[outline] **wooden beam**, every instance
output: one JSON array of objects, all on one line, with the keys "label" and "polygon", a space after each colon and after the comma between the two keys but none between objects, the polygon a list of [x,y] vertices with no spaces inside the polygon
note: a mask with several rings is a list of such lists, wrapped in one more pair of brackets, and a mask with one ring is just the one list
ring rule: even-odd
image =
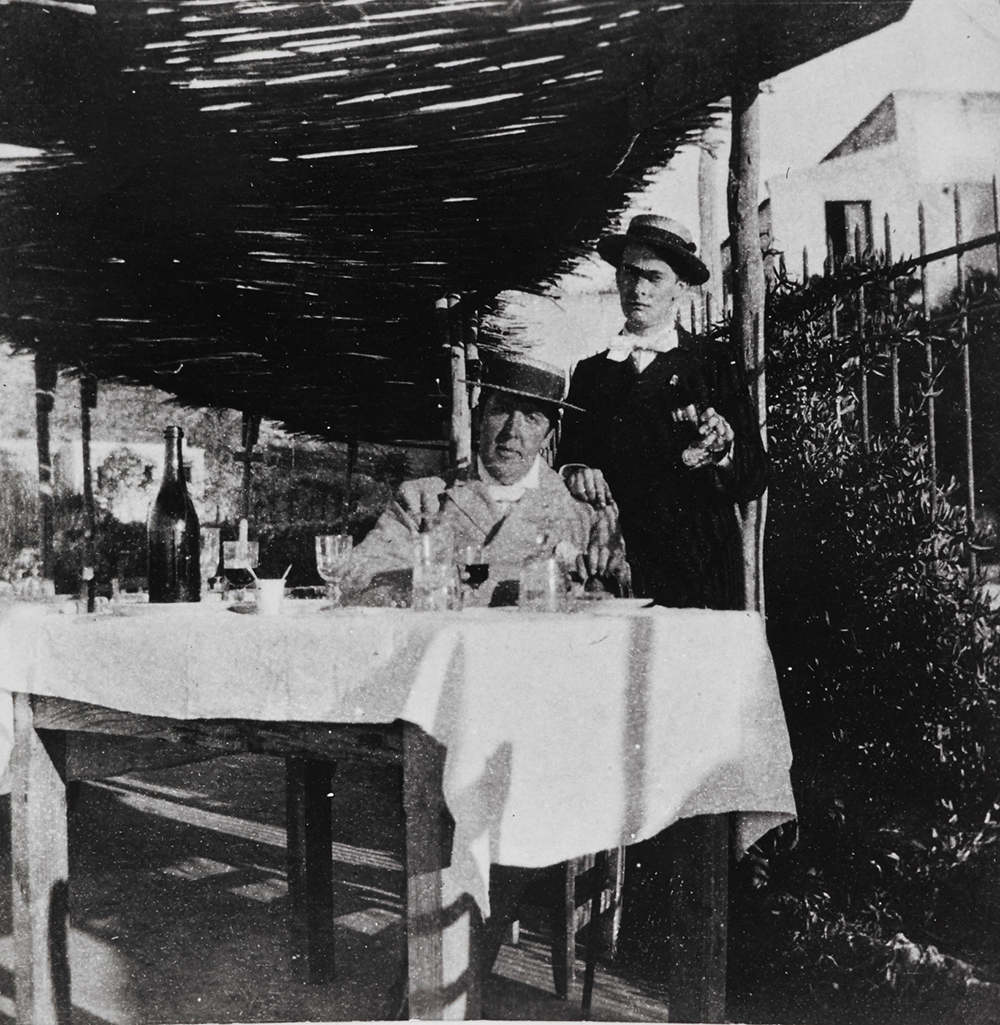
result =
[{"label": "wooden beam", "polygon": [[[746,42],[738,64],[743,71],[733,89],[732,139],[727,197],[732,256],[733,317],[732,322],[733,339],[742,353],[763,440],[766,447],[766,396],[764,372],[764,320],[765,286],[758,209],[760,169],[759,84],[752,70],[758,65],[752,42]],[[766,506],[763,498],[742,509],[746,609],[764,610],[763,575],[763,543]]]}]

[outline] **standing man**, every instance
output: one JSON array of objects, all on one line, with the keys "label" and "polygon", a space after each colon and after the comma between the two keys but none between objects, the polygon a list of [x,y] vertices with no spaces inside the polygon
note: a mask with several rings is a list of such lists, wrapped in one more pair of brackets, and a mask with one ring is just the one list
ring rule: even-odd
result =
[{"label": "standing man", "polygon": [[742,542],[735,506],[759,498],[766,485],[767,461],[738,351],[719,341],[696,341],[676,323],[679,311],[690,301],[690,288],[704,283],[709,275],[685,226],[665,216],[644,215],[633,218],[625,234],[607,237],[598,244],[598,253],[614,267],[625,327],[604,352],[579,362],[573,374],[568,402],[587,411],[567,413],[558,455],[570,493],[600,508],[613,500],[618,506],[634,592],[668,606],[740,609],[744,603]]}]

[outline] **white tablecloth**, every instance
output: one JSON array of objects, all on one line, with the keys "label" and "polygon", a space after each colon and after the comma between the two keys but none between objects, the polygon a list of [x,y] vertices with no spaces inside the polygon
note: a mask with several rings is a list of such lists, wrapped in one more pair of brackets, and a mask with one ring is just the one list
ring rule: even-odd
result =
[{"label": "white tablecloth", "polygon": [[[233,614],[218,607],[153,607],[126,615],[62,616],[36,606],[16,606],[0,619],[0,688],[63,697],[151,716],[335,722],[413,722],[446,746],[444,795],[457,825],[450,882],[472,894],[486,912],[489,862],[536,867],[651,837],[681,816],[739,811],[738,842],[743,849],[796,812],[789,779],[791,754],[773,666],[757,614],[698,610],[612,610],[603,602],[601,613],[531,614],[501,610],[431,613],[383,609],[301,612],[272,617]],[[0,774],[8,761],[11,743],[11,700],[0,701]]]}]

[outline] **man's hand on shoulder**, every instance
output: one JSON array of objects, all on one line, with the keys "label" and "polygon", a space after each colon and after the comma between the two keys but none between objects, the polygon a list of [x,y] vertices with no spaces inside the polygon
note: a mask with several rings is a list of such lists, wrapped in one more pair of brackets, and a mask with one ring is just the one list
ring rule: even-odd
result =
[{"label": "man's hand on shoulder", "polygon": [[578,500],[586,502],[598,511],[614,503],[611,492],[601,470],[578,464],[568,464],[561,468],[560,472],[571,495]]}]

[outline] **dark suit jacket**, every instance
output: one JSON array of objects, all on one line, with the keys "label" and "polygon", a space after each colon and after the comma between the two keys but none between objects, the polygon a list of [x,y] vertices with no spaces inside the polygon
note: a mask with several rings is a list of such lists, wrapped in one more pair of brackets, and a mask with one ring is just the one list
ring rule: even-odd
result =
[{"label": "dark suit jacket", "polygon": [[[558,454],[559,464],[577,462],[602,469],[618,504],[635,594],[653,597],[663,605],[739,609],[744,602],[742,548],[736,505],[758,498],[766,486],[767,462],[739,355],[726,343],[697,341],[680,331],[680,345],[670,352],[658,354],[642,374],[637,373],[631,361],[614,362],[603,353],[580,362],[573,373],[568,401],[586,410],[585,415],[567,411]],[[697,437],[694,424],[673,422],[671,411],[693,403],[701,409],[711,406],[726,418],[734,430],[733,462],[726,468],[691,469],[683,465],[680,454]]]}]

